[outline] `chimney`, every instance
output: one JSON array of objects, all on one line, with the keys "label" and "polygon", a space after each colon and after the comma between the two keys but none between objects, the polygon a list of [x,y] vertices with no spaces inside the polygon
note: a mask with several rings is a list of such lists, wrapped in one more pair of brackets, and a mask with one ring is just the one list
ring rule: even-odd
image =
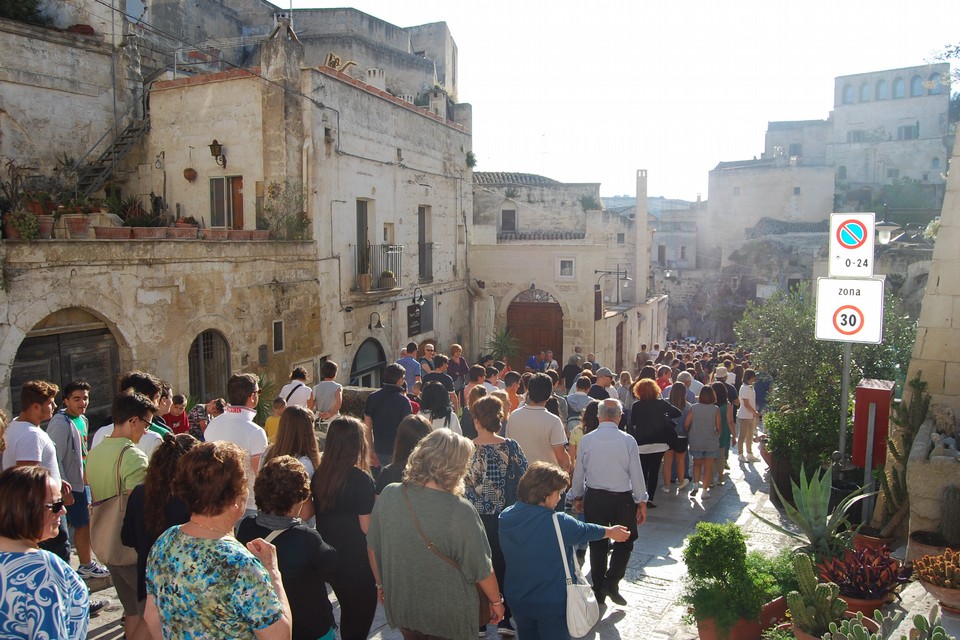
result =
[{"label": "chimney", "polygon": [[386,91],[385,80],[385,73],[383,69],[375,68],[370,68],[366,70],[366,83],[382,91]]}]

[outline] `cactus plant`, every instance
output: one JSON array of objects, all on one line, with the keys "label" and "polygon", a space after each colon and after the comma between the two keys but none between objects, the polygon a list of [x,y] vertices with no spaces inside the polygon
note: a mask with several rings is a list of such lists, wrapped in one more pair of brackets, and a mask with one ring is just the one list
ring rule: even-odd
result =
[{"label": "cactus plant", "polygon": [[829,626],[830,631],[822,636],[822,640],[885,640],[890,637],[900,621],[902,614],[898,613],[884,615],[877,609],[872,619],[880,628],[876,631],[872,631],[863,621],[871,618],[866,618],[862,612],[858,612],[855,617],[842,620],[839,625],[835,622],[831,622]]},{"label": "cactus plant", "polygon": [[[913,619],[913,629],[910,631],[909,640],[956,640],[954,636],[949,636],[940,624],[938,606],[934,604],[927,618],[919,614],[915,615]],[[907,636],[901,636],[901,640],[907,640]]]},{"label": "cactus plant", "polygon": [[960,552],[947,549],[943,554],[935,556],[924,556],[914,561],[914,571],[919,580],[941,587],[952,589],[960,589]]},{"label": "cactus plant", "polygon": [[957,517],[960,512],[960,486],[949,486],[944,488],[940,505],[940,532],[949,547],[956,549],[960,547],[960,518]]},{"label": "cactus plant", "polygon": [[818,638],[829,630],[829,624],[840,619],[847,608],[846,602],[839,598],[839,587],[833,583],[820,583],[815,572],[813,560],[808,555],[800,553],[794,558],[794,567],[798,581],[799,590],[790,592],[786,596],[787,604],[794,622],[800,629]]}]

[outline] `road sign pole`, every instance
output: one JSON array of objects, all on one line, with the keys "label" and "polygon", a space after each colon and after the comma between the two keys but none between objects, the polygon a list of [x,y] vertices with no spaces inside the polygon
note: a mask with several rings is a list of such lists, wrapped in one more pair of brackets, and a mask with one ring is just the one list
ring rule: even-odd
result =
[{"label": "road sign pole", "polygon": [[844,460],[846,451],[846,440],[848,419],[849,390],[851,366],[850,362],[851,358],[851,342],[844,342],[843,344],[841,393],[840,406],[840,431],[838,452],[840,452],[841,460]]}]

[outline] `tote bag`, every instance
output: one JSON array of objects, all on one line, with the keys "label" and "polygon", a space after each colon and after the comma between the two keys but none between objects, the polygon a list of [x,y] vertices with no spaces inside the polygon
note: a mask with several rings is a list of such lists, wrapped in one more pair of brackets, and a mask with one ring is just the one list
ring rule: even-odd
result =
[{"label": "tote bag", "polygon": [[553,516],[553,520],[561,553],[566,580],[566,616],[568,631],[572,637],[582,637],[588,635],[600,618],[599,606],[592,588],[585,580],[581,574],[579,564],[574,556],[574,566],[578,581],[575,585],[571,579],[567,559],[566,551],[559,524],[559,514],[555,512]]},{"label": "tote bag", "polygon": [[123,453],[134,445],[128,445],[122,449],[116,464],[116,481],[117,495],[109,499],[94,503],[91,507],[90,522],[90,537],[93,550],[100,561],[108,565],[124,566],[137,564],[137,553],[134,548],[123,545],[120,538],[120,534],[126,510],[128,497],[121,489],[120,469]]}]

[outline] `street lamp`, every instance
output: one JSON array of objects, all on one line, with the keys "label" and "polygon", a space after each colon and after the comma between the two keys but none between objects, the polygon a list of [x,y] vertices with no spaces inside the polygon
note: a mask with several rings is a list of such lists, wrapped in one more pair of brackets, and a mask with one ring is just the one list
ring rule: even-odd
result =
[{"label": "street lamp", "polygon": [[620,305],[620,282],[622,278],[624,282],[623,286],[626,287],[628,282],[632,281],[632,278],[628,277],[626,268],[621,270],[618,263],[616,270],[595,270],[595,274],[601,274],[599,277],[595,286],[595,290],[599,290],[601,281],[604,276],[611,275],[616,276],[616,289],[617,293],[616,298],[616,304]]},{"label": "street lamp", "polygon": [[883,211],[883,219],[875,225],[877,240],[881,245],[887,245],[901,236],[902,233],[896,234],[902,228],[895,223],[888,221],[888,208],[884,204]]}]

